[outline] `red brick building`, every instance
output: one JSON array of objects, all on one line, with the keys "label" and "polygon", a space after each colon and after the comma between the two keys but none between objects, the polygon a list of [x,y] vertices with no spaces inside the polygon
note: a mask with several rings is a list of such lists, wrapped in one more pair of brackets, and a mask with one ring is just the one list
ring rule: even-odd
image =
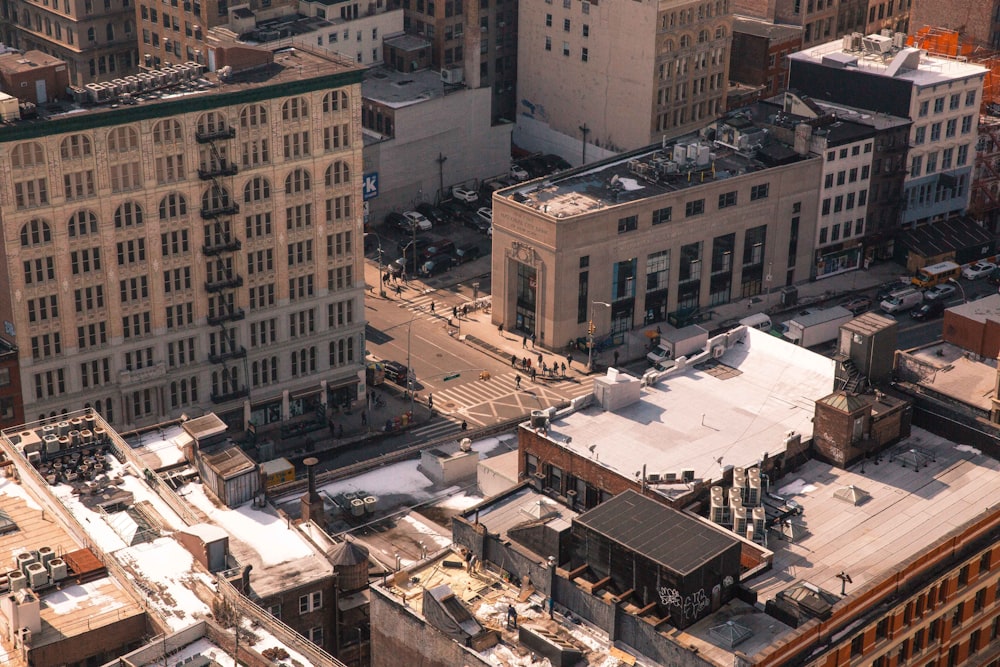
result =
[{"label": "red brick building", "polygon": [[733,38],[730,59],[730,79],[735,82],[751,86],[764,86],[759,96],[766,99],[782,92],[787,85],[788,71],[787,55],[801,48],[803,31],[801,27],[790,25],[782,25],[763,19],[736,15],[733,20]]}]

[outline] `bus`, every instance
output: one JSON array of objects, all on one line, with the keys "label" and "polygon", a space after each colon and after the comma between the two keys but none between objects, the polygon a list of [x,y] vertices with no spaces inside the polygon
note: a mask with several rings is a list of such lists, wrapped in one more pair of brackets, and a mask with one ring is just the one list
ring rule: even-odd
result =
[{"label": "bus", "polygon": [[954,262],[950,261],[946,261],[923,267],[918,270],[911,280],[912,285],[922,289],[926,289],[953,279],[957,280],[961,274],[961,266]]}]

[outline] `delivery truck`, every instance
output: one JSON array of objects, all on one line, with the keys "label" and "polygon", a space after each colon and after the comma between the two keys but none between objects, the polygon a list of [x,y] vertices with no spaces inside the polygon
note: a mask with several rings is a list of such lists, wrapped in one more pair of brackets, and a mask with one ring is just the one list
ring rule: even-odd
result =
[{"label": "delivery truck", "polygon": [[785,322],[785,330],[782,336],[794,344],[807,348],[823,344],[836,339],[841,325],[853,319],[854,315],[844,307],[835,306],[830,308],[816,310],[804,315],[797,316]]},{"label": "delivery truck", "polygon": [[647,354],[647,358],[653,365],[681,357],[689,356],[693,353],[705,348],[708,340],[708,331],[696,324],[679,329],[671,328],[661,333],[659,344]]}]

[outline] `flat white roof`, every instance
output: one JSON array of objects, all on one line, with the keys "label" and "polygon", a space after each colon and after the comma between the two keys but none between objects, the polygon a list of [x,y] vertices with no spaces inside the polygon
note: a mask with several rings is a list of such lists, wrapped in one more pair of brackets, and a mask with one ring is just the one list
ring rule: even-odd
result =
[{"label": "flat white roof", "polygon": [[905,48],[895,53],[881,55],[867,54],[857,51],[844,51],[842,38],[787,55],[790,59],[818,63],[823,63],[824,59],[837,62],[841,66],[849,69],[854,68],[873,74],[911,81],[915,86],[924,87],[976,76],[984,76],[988,70],[984,67],[966,62],[919,53],[919,63],[916,69],[907,69],[893,66],[894,58],[905,58],[917,49]]},{"label": "flat white roof", "polygon": [[[760,331],[748,328],[742,341],[730,347],[713,368],[692,367],[643,390],[639,401],[615,412],[606,412],[596,405],[551,422],[548,438],[569,450],[631,479],[646,466],[647,474],[694,469],[696,479],[719,479],[721,465],[754,466],[765,452],[773,454],[783,451],[786,434],[792,430],[806,438],[811,436],[814,401],[833,392],[835,361]],[[653,487],[661,491],[672,487]]]}]

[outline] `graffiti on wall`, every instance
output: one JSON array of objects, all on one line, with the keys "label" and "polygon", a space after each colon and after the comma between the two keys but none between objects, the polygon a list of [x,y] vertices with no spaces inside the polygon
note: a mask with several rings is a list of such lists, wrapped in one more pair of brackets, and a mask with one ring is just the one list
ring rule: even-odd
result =
[{"label": "graffiti on wall", "polygon": [[700,589],[694,593],[682,597],[677,589],[666,587],[660,587],[657,589],[660,600],[660,604],[667,607],[679,607],[685,618],[690,619],[694,619],[698,617],[703,610],[709,606],[710,602],[703,589]]}]

